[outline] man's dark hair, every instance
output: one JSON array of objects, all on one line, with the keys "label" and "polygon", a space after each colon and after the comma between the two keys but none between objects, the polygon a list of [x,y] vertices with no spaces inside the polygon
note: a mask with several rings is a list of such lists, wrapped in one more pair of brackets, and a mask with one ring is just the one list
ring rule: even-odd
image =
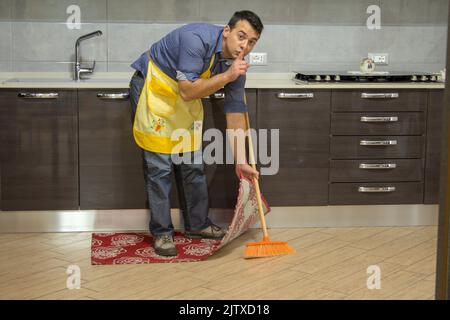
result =
[{"label": "man's dark hair", "polygon": [[232,29],[235,27],[236,23],[242,20],[245,20],[249,22],[252,27],[256,30],[259,35],[262,33],[264,27],[260,19],[256,14],[251,11],[247,10],[242,10],[244,11],[239,11],[235,12],[228,23],[228,26]]}]

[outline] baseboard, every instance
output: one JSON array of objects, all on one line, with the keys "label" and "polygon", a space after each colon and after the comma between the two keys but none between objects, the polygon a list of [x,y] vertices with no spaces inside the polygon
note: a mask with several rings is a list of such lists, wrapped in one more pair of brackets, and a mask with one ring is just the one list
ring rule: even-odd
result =
[{"label": "baseboard", "polygon": [[[269,228],[329,227],[388,226],[405,226],[438,225],[438,205],[362,205],[360,206],[314,206],[292,207],[272,207],[271,212],[267,216],[267,224]],[[148,230],[149,216],[149,211],[144,209],[128,210],[82,210],[60,211],[0,211],[0,233],[33,232],[79,232]],[[227,225],[232,219],[233,211],[226,209],[211,209],[210,214],[211,219],[216,223],[223,226]],[[179,210],[173,209],[171,214],[175,229],[182,229],[183,223]],[[253,227],[259,227],[258,223]]]}]

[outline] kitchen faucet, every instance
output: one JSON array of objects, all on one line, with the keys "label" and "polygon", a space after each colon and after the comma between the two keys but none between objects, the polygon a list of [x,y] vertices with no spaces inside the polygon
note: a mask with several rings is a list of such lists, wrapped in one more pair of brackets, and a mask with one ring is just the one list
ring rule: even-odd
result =
[{"label": "kitchen faucet", "polygon": [[93,73],[95,66],[95,59],[91,68],[85,68],[81,66],[79,50],[79,48],[81,41],[86,40],[95,36],[100,36],[102,35],[102,31],[98,30],[97,31],[81,36],[77,39],[75,46],[75,59],[74,76],[74,80],[79,81],[82,74],[89,74]]}]

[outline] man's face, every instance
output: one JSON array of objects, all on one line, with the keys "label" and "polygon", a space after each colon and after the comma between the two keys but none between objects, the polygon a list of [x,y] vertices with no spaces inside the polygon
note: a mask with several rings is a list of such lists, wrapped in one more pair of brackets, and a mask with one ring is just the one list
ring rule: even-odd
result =
[{"label": "man's face", "polygon": [[249,22],[245,20],[241,20],[236,23],[235,28],[231,29],[227,24],[224,29],[223,36],[225,40],[226,48],[226,53],[229,58],[236,59],[243,50],[244,52],[244,56],[251,52],[259,38],[259,34],[255,31]]}]

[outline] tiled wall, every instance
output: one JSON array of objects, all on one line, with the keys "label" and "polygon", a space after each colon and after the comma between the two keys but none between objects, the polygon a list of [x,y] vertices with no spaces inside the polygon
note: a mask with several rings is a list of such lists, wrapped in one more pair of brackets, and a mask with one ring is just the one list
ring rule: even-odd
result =
[{"label": "tiled wall", "polygon": [[[102,30],[103,36],[85,41],[82,45],[82,56],[85,61],[97,60],[96,71],[130,71],[129,64],[154,42],[171,30],[185,23],[197,21],[225,24],[235,10],[249,9],[259,14],[266,28],[254,51],[268,53],[268,66],[251,67],[251,72],[283,72],[295,70],[337,69],[356,70],[360,59],[370,52],[389,52],[390,65],[378,69],[439,71],[445,67],[448,0],[245,0],[54,0],[0,0],[0,71],[70,71],[74,57],[74,46],[76,38],[91,31]],[[371,31],[365,26],[368,15],[365,10],[372,4],[380,5],[381,9],[381,29]],[[66,25],[68,5],[77,4],[81,9],[81,30],[69,30]]]}]

